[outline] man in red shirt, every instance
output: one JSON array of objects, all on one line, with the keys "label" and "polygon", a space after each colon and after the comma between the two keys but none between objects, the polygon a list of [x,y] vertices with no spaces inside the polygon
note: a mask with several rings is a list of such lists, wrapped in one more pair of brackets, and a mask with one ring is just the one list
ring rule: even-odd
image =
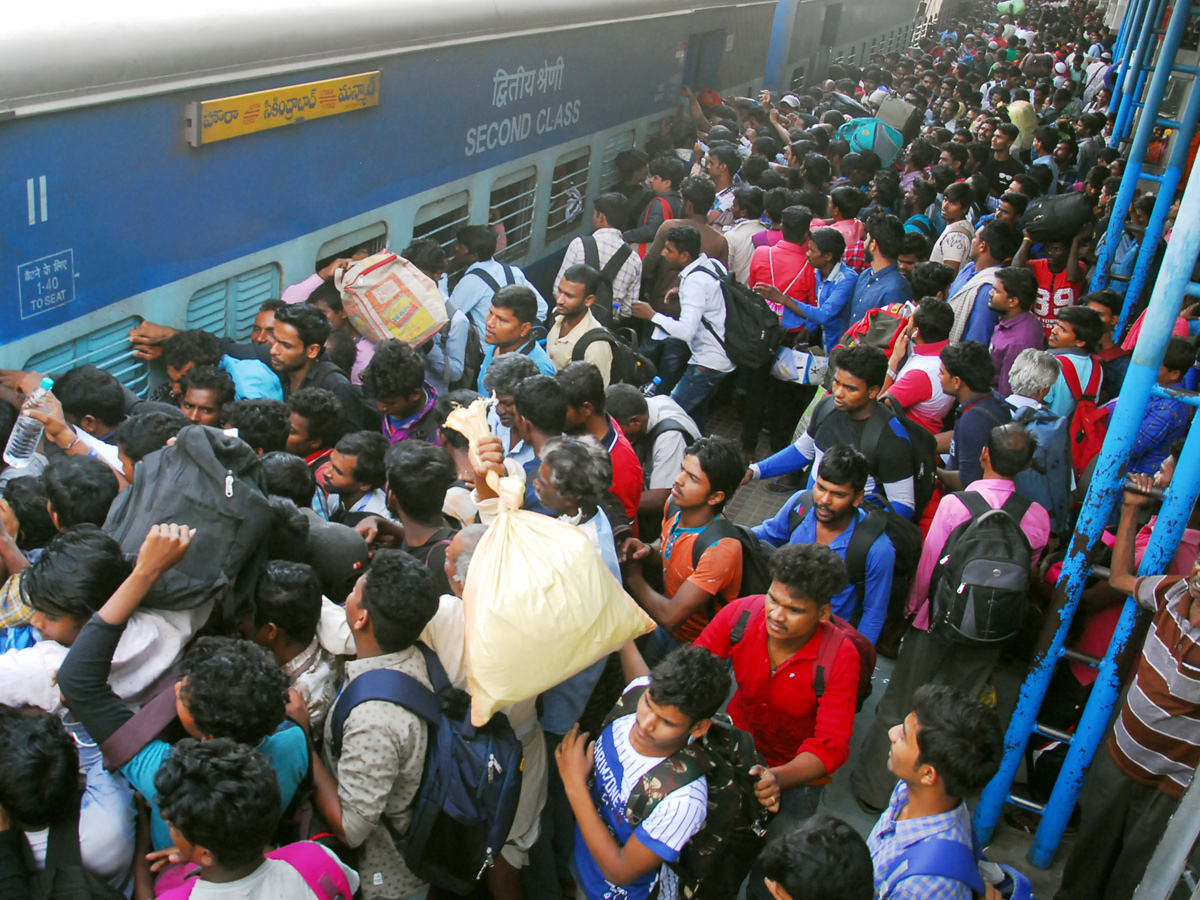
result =
[{"label": "man in red shirt", "polygon": [[[737,687],[727,709],[734,724],[750,733],[781,789],[780,811],[769,827],[767,839],[815,813],[824,783],[848,758],[860,673],[858,651],[850,640],[842,639],[830,671],[824,673],[824,691],[818,696],[813,682],[821,643],[838,637],[830,620],[832,597],[847,586],[844,564],[835,551],[817,544],[788,545],[777,550],[770,559],[771,585],[766,596],[747,597],[723,607],[694,643],[723,658],[731,658]],[[755,899],[770,897],[759,873],[752,871],[746,897]]]},{"label": "man in red shirt", "polygon": [[609,516],[614,532],[614,539],[618,548],[627,536],[636,535],[637,513],[643,486],[643,470],[636,452],[614,419],[605,412],[605,383],[599,370],[594,364],[584,361],[567,364],[555,377],[564,390],[567,400],[566,433],[574,435],[590,435],[603,446],[611,458],[613,473],[611,492],[619,502],[625,514],[624,521],[618,521]]},{"label": "man in red shirt", "polygon": [[1047,241],[1045,245],[1046,258],[1030,260],[1029,255],[1034,243],[1026,231],[1023,243],[1013,259],[1013,266],[1029,268],[1033,273],[1038,286],[1037,297],[1032,311],[1040,319],[1048,339],[1055,325],[1057,312],[1064,308],[1076,305],[1085,288],[1086,265],[1080,258],[1080,244],[1084,236],[1082,232],[1069,242],[1061,240]]}]

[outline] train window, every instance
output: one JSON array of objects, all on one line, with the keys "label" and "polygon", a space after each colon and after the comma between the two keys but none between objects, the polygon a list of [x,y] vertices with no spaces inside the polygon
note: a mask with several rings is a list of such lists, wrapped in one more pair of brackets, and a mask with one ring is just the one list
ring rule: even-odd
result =
[{"label": "train window", "polygon": [[279,297],[281,289],[280,268],[273,263],[246,272],[199,290],[189,299],[186,312],[186,328],[207,330],[220,337],[248,338],[261,303],[266,300]]},{"label": "train window", "polygon": [[141,324],[140,317],[129,317],[117,322],[109,324],[86,335],[30,357],[23,367],[25,371],[35,371],[54,376],[80,365],[92,364],[113,374],[127,387],[140,396],[145,396],[149,383],[149,364],[135,357],[128,336],[129,330]]},{"label": "train window", "polygon": [[534,208],[537,189],[537,176],[535,168],[529,167],[499,179],[494,184],[490,195],[489,208],[489,223],[503,233],[504,249],[497,252],[497,256],[508,261],[517,261],[527,253],[533,237]]},{"label": "train window", "polygon": [[455,264],[453,249],[458,229],[462,226],[468,224],[469,212],[469,192],[461,191],[421,207],[416,216],[413,229],[413,239],[424,238],[434,240],[445,249],[447,261],[451,266],[449,271],[452,276],[463,267]]},{"label": "train window", "polygon": [[554,169],[551,189],[546,238],[549,242],[573,231],[581,224],[584,206],[586,201],[591,148],[583,148],[560,157]]},{"label": "train window", "polygon": [[318,252],[314,272],[319,271],[338,257],[349,258],[357,252],[365,251],[367,255],[373,255],[386,247],[388,230],[385,222],[377,222],[323,243]]},{"label": "train window", "polygon": [[619,181],[619,173],[616,166],[616,157],[625,150],[633,148],[635,144],[635,132],[631,130],[609,137],[605,144],[602,161],[602,170],[600,180],[600,192],[603,193],[613,189]]}]

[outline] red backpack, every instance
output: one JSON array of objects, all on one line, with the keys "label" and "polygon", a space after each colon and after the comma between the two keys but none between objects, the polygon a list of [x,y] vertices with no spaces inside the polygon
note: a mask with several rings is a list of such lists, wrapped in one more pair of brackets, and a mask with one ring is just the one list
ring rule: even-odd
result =
[{"label": "red backpack", "polygon": [[1076,402],[1076,406],[1070,422],[1071,451],[1073,468],[1077,474],[1082,473],[1102,449],[1107,427],[1108,411],[1096,404],[1102,376],[1102,367],[1096,358],[1092,357],[1093,364],[1086,391],[1082,388],[1076,369],[1068,356],[1056,356],[1062,368],[1062,374]]},{"label": "red backpack", "polygon": [[904,303],[894,303],[868,311],[864,317],[851,325],[842,336],[838,343],[838,347],[852,347],[862,345],[877,347],[890,356],[897,337],[908,324],[910,320],[907,310],[910,304]]},{"label": "red backpack", "polygon": [[[829,621],[820,626],[821,638],[812,672],[814,692],[819,700],[825,691],[827,680],[826,672],[831,671],[843,641],[850,640],[857,651],[860,668],[859,686],[855,711],[860,711],[872,691],[872,680],[877,658],[874,644],[859,632],[846,620],[833,614]],[[746,598],[750,601],[741,612],[730,633],[730,647],[736,646],[743,638],[747,625],[752,617],[764,614],[765,604],[765,594]]]}]

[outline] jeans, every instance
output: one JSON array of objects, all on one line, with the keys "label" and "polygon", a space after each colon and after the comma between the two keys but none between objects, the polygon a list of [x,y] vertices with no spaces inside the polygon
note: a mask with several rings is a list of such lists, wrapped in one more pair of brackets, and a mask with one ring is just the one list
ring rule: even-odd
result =
[{"label": "jeans", "polygon": [[730,373],[695,365],[689,365],[682,378],[671,393],[671,398],[677,403],[691,416],[703,433],[708,401],[723,381]]},{"label": "jeans", "polygon": [[658,367],[658,376],[661,380],[657,394],[669,394],[680,380],[686,368],[691,352],[686,342],[669,337],[662,340],[648,342],[647,348],[648,354]]}]

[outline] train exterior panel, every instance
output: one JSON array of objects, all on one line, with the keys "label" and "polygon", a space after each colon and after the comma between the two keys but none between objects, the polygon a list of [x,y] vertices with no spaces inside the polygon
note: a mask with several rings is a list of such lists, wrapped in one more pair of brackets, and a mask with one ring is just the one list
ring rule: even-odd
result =
[{"label": "train exterior panel", "polygon": [[[322,52],[292,34],[288,52],[268,58],[251,44],[202,34],[177,46],[171,67],[172,31],[157,54],[121,65],[111,46],[99,65],[24,80],[4,77],[0,103],[0,199],[7,214],[0,225],[0,365],[54,372],[87,360],[104,366],[138,390],[148,382],[147,366],[131,358],[124,333],[142,318],[245,337],[259,303],[312,273],[316,260],[367,240],[399,249],[416,233],[449,242],[456,226],[499,216],[508,234],[507,260],[521,264],[546,257],[586,227],[589,199],[613,182],[613,158],[674,110],[681,81],[751,89],[761,77],[775,3],[687,5],[659,2],[606,4],[598,22],[600,4],[579,4],[576,16],[554,19],[545,3],[514,4],[490,37],[441,16],[414,16],[409,43],[394,50]],[[187,112],[203,101],[378,71],[375,106],[193,147],[186,137]],[[281,119],[304,115],[294,106],[274,110]],[[489,4],[464,4],[484,16]]]}]

